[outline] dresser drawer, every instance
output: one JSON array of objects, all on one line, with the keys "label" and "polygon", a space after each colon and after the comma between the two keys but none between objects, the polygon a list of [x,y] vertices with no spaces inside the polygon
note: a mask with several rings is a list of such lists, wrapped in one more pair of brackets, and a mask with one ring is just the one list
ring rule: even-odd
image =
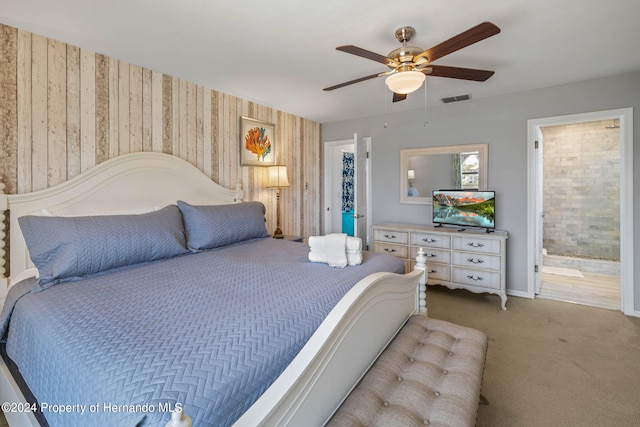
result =
[{"label": "dresser drawer", "polygon": [[500,289],[501,287],[500,273],[496,272],[463,268],[457,267],[453,267],[453,281],[458,283],[492,289]]},{"label": "dresser drawer", "polygon": [[382,242],[374,242],[374,252],[390,254],[400,258],[407,258],[408,252],[408,248],[407,246],[391,244]]},{"label": "dresser drawer", "polygon": [[487,239],[469,236],[463,237],[453,237],[453,249],[456,250],[470,251],[474,252],[496,254],[500,254],[501,242],[496,239]]},{"label": "dresser drawer", "polygon": [[437,283],[438,280],[450,282],[451,278],[451,269],[448,265],[444,265],[435,263],[427,263],[427,270],[426,268],[427,276],[427,280],[429,284]]},{"label": "dresser drawer", "polygon": [[448,249],[451,248],[451,240],[450,236],[443,235],[439,234],[419,233],[411,233],[411,244],[417,246],[423,247],[438,248]]},{"label": "dresser drawer", "polygon": [[500,256],[483,254],[484,253],[455,252],[453,252],[453,264],[458,266],[500,271],[501,267],[501,260]]},{"label": "dresser drawer", "polygon": [[[426,247],[422,247],[425,253],[426,261],[427,263],[432,262],[442,263],[447,264],[451,264],[451,251],[447,250],[433,249]],[[415,260],[417,256],[419,248],[417,247],[411,247],[410,256],[410,260]]]},{"label": "dresser drawer", "polygon": [[408,244],[408,238],[409,232],[401,232],[390,230],[378,229],[374,229],[374,240],[379,241],[400,244]]}]

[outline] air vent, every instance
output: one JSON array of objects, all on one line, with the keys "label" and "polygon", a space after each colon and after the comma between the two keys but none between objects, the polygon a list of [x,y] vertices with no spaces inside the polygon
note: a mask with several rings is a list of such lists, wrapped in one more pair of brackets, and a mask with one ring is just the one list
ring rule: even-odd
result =
[{"label": "air vent", "polygon": [[468,94],[464,94],[466,95],[460,95],[451,97],[443,98],[440,100],[444,103],[449,103],[461,101],[470,100],[471,98],[472,97]]}]

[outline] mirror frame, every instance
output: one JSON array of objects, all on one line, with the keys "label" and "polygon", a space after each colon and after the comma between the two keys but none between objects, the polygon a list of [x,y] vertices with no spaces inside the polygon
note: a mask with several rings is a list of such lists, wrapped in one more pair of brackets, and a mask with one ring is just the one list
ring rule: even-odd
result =
[{"label": "mirror frame", "polygon": [[408,197],[408,191],[409,189],[407,175],[408,177],[409,156],[415,156],[445,154],[451,154],[472,151],[479,151],[479,165],[480,169],[478,178],[479,180],[478,190],[487,190],[488,162],[488,144],[484,143],[481,144],[471,144],[444,146],[403,149],[400,150],[400,203],[405,204],[417,204],[432,205],[432,198],[429,194],[428,197]]}]

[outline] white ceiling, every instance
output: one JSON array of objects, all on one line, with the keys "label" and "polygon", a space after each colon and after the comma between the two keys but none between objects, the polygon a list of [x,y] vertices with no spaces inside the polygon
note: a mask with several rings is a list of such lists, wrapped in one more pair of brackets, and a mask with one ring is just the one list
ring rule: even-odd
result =
[{"label": "white ceiling", "polygon": [[0,22],[200,84],[206,87],[323,123],[424,107],[423,90],[410,95],[407,100],[394,105],[381,77],[330,92],[321,89],[335,84],[387,70],[382,64],[335,50],[336,46],[350,44],[384,55],[400,46],[394,36],[396,28],[408,25],[417,29],[411,44],[427,49],[483,21],[491,21],[501,28],[501,33],[437,60],[434,64],[495,70],[495,76],[482,83],[435,77],[427,77],[428,105],[437,105],[443,97],[465,94],[478,98],[539,88],[640,70],[640,1],[634,0],[261,0],[0,0]]}]

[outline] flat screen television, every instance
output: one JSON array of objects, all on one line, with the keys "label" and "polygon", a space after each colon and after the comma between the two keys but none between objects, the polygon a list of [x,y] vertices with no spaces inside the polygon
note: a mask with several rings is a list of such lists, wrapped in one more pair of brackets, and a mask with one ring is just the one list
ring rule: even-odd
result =
[{"label": "flat screen television", "polygon": [[478,227],[485,228],[488,233],[495,228],[495,191],[463,190],[433,190],[433,223],[439,226],[446,225],[453,225],[461,227]]}]

